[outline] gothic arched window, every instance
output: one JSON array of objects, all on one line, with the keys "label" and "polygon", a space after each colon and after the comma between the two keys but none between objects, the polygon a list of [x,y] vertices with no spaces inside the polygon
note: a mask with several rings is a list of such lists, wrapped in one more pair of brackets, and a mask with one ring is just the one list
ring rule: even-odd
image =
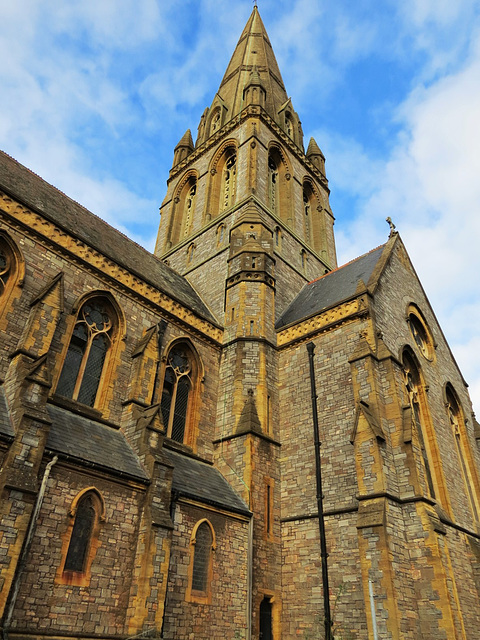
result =
[{"label": "gothic arched window", "polygon": [[97,518],[97,514],[92,493],[86,493],[78,503],[72,533],[64,566],[64,571],[84,572],[89,549]]},{"label": "gothic arched window", "polygon": [[426,439],[426,408],[425,391],[422,382],[419,369],[414,359],[409,351],[405,350],[403,356],[403,362],[405,377],[405,384],[412,412],[412,416],[416,429],[419,444],[422,456],[428,490],[431,497],[435,498],[434,482],[432,472],[432,467],[427,449],[428,443]]},{"label": "gothic arched window", "polygon": [[192,224],[195,201],[197,189],[197,185],[195,180],[191,180],[185,197],[183,217],[183,236],[187,236],[191,229]]},{"label": "gothic arched window", "polygon": [[220,108],[219,109],[218,107],[212,116],[211,120],[210,135],[213,135],[216,131],[220,129],[221,123],[221,115]]},{"label": "gothic arched window", "polygon": [[312,243],[312,222],[311,191],[309,191],[308,187],[304,185],[303,194],[304,220],[305,226],[305,238],[307,242]]},{"label": "gothic arched window", "polygon": [[236,191],[237,158],[236,153],[237,152],[231,151],[227,157],[223,170],[222,185],[222,209],[226,209],[233,205],[235,201]]},{"label": "gothic arched window", "polygon": [[202,520],[196,524],[192,533],[190,545],[190,557],[189,580],[187,595],[188,600],[206,603],[210,601],[211,591],[211,585],[213,562],[213,553],[215,549],[215,536],[213,528],[211,524],[208,520]]},{"label": "gothic arched window", "polygon": [[95,488],[91,487],[78,494],[74,500],[70,512],[71,521],[64,538],[64,559],[57,573],[57,580],[63,583],[83,585],[88,583],[90,568],[98,545],[99,525],[105,518],[105,509],[102,497]]},{"label": "gothic arched window", "polygon": [[433,343],[428,327],[418,308],[414,305],[410,305],[408,313],[408,321],[411,333],[416,346],[423,356],[429,360],[431,360],[434,352]]},{"label": "gothic arched window", "polygon": [[217,242],[217,246],[221,246],[224,243],[226,234],[226,227],[224,223],[221,223],[217,228],[216,232]]},{"label": "gothic arched window", "polygon": [[273,154],[270,154],[268,158],[268,201],[270,208],[274,213],[278,214],[279,204],[279,173],[277,161]]},{"label": "gothic arched window", "polygon": [[466,431],[464,417],[458,400],[455,392],[450,384],[448,384],[445,391],[446,403],[446,407],[452,431],[455,439],[460,466],[463,479],[470,506],[475,522],[479,522],[479,499],[474,488],[475,480],[472,473],[471,458],[468,442],[466,440]]},{"label": "gothic arched window", "polygon": [[95,403],[103,370],[108,352],[111,347],[116,325],[115,319],[116,315],[109,301],[102,297],[94,297],[87,300],[79,310],[70,342],[56,390],[57,394],[80,402],[93,407]]},{"label": "gothic arched window", "polygon": [[11,253],[8,248],[5,242],[0,239],[0,296],[3,295],[6,288],[7,282],[11,276],[11,265],[12,267]]},{"label": "gothic arched window", "polygon": [[163,421],[167,436],[178,442],[184,442],[192,405],[195,373],[195,363],[193,355],[189,347],[183,343],[177,343],[172,347],[167,356],[161,399],[160,401]]}]

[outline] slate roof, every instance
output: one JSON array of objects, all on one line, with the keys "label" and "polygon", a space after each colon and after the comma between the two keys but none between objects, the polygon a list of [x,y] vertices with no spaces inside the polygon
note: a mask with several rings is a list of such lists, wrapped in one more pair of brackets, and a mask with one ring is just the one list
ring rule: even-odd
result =
[{"label": "slate roof", "polygon": [[179,495],[193,499],[221,508],[247,515],[251,515],[248,507],[232,488],[218,470],[210,465],[169,450],[163,449],[166,455],[174,466],[172,491],[177,491]]},{"label": "slate roof", "polygon": [[9,439],[13,438],[15,434],[10,418],[8,407],[3,387],[0,387],[0,435],[6,436]]},{"label": "slate roof", "polygon": [[113,428],[54,405],[48,405],[48,410],[52,423],[47,441],[46,448],[56,453],[66,455],[80,462],[85,462],[110,471],[142,481],[147,481],[148,477],[138,458],[129,445],[122,432]]},{"label": "slate roof", "polygon": [[163,291],[209,321],[216,322],[213,315],[187,280],[177,273],[156,257],[48,183],[5,153],[0,150],[0,188],[12,197],[26,205],[68,232],[72,234],[142,279]]},{"label": "slate roof", "polygon": [[280,329],[288,325],[321,312],[326,309],[354,296],[360,279],[367,284],[383,252],[385,245],[381,246],[335,270],[305,285],[297,296],[277,321],[276,328]]}]

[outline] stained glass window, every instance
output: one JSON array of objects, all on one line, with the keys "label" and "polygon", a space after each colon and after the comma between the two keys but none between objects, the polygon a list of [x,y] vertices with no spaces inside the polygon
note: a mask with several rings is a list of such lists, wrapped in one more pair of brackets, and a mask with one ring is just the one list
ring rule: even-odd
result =
[{"label": "stained glass window", "polygon": [[113,313],[108,303],[101,299],[90,299],[80,309],[59,380],[56,391],[59,395],[76,400],[90,406],[94,406],[101,377],[107,353],[113,337]]}]

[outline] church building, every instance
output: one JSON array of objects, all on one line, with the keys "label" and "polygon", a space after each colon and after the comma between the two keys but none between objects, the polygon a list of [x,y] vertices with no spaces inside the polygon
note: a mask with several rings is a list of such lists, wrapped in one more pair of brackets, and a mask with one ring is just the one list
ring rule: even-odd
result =
[{"label": "church building", "polygon": [[[478,640],[480,636],[480,431],[464,381],[394,224],[385,243],[344,266],[338,267],[324,156],[313,137],[305,150],[301,122],[287,93],[260,12],[254,7],[212,103],[201,115],[195,142],[189,129],[175,147],[154,255],[148,252],[6,154],[0,153],[0,623],[4,640],[121,640],[143,637],[177,640],[311,640],[328,636],[340,640]],[[328,555],[328,590],[322,577],[322,522]],[[321,496],[316,489],[317,470],[321,470]],[[331,606],[331,626],[326,621],[326,600]]]}]

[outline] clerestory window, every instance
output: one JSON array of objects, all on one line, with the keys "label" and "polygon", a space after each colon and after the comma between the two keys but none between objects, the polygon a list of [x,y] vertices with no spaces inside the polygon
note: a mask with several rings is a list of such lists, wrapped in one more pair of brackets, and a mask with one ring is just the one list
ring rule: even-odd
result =
[{"label": "clerestory window", "polygon": [[56,389],[57,394],[80,402],[89,406],[94,407],[104,367],[108,352],[111,347],[115,329],[115,315],[113,309],[108,301],[102,298],[91,298],[83,304],[78,314],[60,377]]},{"label": "clerestory window", "polygon": [[186,430],[191,411],[193,397],[194,375],[195,369],[193,355],[187,345],[181,343],[175,345],[170,351],[167,357],[161,400],[161,408],[164,425],[168,437],[179,442],[185,442]]}]

